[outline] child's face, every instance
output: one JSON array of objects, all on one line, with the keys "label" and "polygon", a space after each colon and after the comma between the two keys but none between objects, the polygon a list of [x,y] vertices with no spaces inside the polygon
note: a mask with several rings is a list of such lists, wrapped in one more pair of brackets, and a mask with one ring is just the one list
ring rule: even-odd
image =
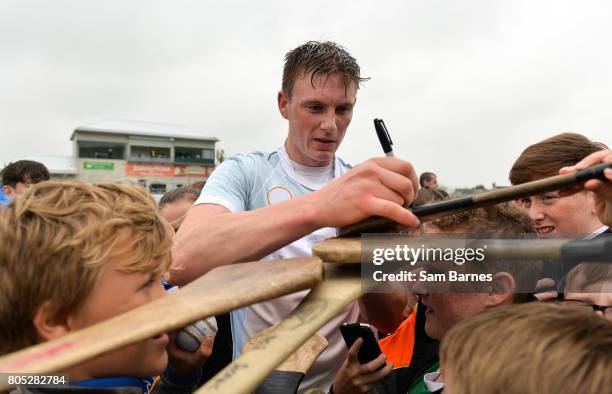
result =
[{"label": "child's face", "polygon": [[[588,305],[593,304],[603,306],[612,306],[612,281],[600,281],[592,284],[588,286],[584,287],[583,291],[577,292],[567,292],[565,296],[566,300],[582,301],[585,303],[575,302],[571,303],[575,306],[584,308],[588,310],[593,308]],[[612,320],[612,309],[607,308],[605,314],[601,311],[594,312],[606,317],[608,320]],[[568,282],[568,288],[571,286]]]},{"label": "child's face", "polygon": [[[421,302],[427,307],[426,316],[425,330],[428,335],[434,339],[441,340],[446,333],[458,323],[485,310],[487,306],[488,293],[469,292],[453,291],[452,287],[435,289],[438,286],[436,282],[417,282],[413,288],[414,294],[421,297]],[[446,273],[449,269],[449,265],[446,262],[439,265],[435,264],[430,264],[425,268],[429,273],[442,272]],[[429,224],[424,227],[426,234],[443,234],[443,232],[433,225]],[[461,228],[447,233],[448,234],[459,234],[466,233]],[[450,268],[460,272],[464,269],[455,267]],[[448,285],[449,281],[444,283]]]},{"label": "child's face", "polygon": [[480,293],[426,293],[421,295],[421,301],[427,307],[425,329],[427,334],[434,339],[441,340],[448,331],[458,323],[468,318],[481,312],[486,308],[485,303],[486,294]]},{"label": "child's face", "polygon": [[538,234],[538,238],[542,238],[577,237],[584,236],[598,229],[602,224],[598,221],[594,212],[595,202],[593,194],[588,192],[582,192],[567,196],[563,196],[558,192],[549,192],[541,195],[526,197],[519,200],[519,205],[523,207],[529,215]]},{"label": "child's face", "polygon": [[[126,250],[121,253],[117,253],[104,268],[99,281],[82,308],[69,317],[68,323],[73,331],[90,326],[151,302],[165,295],[160,276],[141,272],[127,273],[120,270],[122,260],[130,251]],[[118,350],[78,366],[73,371],[69,371],[73,380],[110,376],[125,376],[148,377],[161,373],[166,367],[168,360],[166,349],[169,339],[165,333],[155,338],[152,338]],[[152,320],[158,316],[150,316]]]}]

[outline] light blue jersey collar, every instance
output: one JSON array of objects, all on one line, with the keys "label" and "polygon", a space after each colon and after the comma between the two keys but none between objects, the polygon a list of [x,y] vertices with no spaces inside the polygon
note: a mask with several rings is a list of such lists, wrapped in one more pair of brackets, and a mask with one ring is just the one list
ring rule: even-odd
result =
[{"label": "light blue jersey collar", "polygon": [[[284,144],[276,150],[279,152],[280,163],[282,168],[289,177],[309,190],[314,191],[320,189],[323,185],[318,185],[294,170],[292,165],[292,161],[289,157]],[[333,178],[337,178],[345,173],[347,169],[346,168],[337,156],[334,156],[333,167]]]}]

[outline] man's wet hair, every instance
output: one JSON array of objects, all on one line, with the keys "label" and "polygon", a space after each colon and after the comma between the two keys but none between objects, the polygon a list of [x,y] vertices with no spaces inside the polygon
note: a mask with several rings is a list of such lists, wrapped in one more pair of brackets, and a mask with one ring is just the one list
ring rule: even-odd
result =
[{"label": "man's wet hair", "polygon": [[344,79],[345,89],[353,82],[358,90],[360,84],[368,80],[360,75],[360,68],[355,59],[348,52],[345,48],[335,43],[328,41],[323,42],[313,41],[309,41],[288,52],[285,56],[285,61],[283,73],[282,89],[290,99],[295,82],[302,74],[305,75],[311,74],[310,80],[313,87],[315,78],[320,77],[327,77],[334,73],[341,73]]},{"label": "man's wet hair", "polygon": [[8,164],[1,172],[2,176],[2,186],[8,186],[15,188],[19,182],[36,184],[50,179],[50,175],[48,169],[43,164],[36,161],[28,160],[20,160]]}]

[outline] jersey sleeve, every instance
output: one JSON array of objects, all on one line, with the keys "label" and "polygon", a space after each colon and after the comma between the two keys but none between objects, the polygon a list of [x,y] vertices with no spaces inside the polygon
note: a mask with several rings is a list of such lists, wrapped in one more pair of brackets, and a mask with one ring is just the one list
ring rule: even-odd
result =
[{"label": "jersey sleeve", "polygon": [[233,213],[238,212],[245,211],[248,203],[249,196],[252,186],[253,178],[249,176],[249,169],[253,167],[249,165],[249,158],[244,155],[236,155],[226,160],[216,168],[207,181],[199,197],[194,204],[214,204],[223,206]]}]

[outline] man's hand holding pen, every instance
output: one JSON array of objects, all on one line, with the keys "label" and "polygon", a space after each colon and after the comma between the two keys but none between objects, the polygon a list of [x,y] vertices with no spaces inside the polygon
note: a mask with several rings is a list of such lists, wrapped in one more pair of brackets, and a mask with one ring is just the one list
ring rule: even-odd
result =
[{"label": "man's hand holding pen", "polygon": [[354,168],[346,174],[338,178],[319,190],[301,198],[312,201],[313,215],[317,227],[343,227],[355,223],[372,216],[383,216],[408,227],[415,227],[420,224],[419,220],[405,207],[411,204],[418,190],[418,181],[414,168],[409,162],[393,157],[392,142],[383,120],[377,119],[375,123],[377,134],[387,157],[370,159]]},{"label": "man's hand holding pen", "polygon": [[311,200],[317,227],[342,227],[355,223],[372,216],[383,216],[408,227],[416,227],[421,223],[405,206],[410,205],[414,199],[418,188],[418,181],[413,167],[409,162],[393,157],[371,158],[319,190],[303,197],[306,200]]}]

